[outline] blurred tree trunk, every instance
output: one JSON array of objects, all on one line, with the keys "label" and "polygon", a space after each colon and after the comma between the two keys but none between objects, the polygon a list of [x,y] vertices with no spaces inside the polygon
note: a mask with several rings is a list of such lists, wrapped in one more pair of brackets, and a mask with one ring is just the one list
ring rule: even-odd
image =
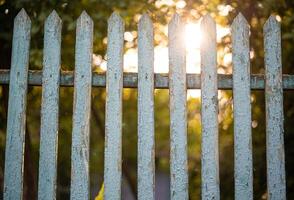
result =
[{"label": "blurred tree trunk", "polygon": [[26,126],[25,144],[24,161],[24,200],[36,200],[37,198],[37,185],[36,176],[37,172],[35,169],[34,163],[31,154],[32,156],[32,150],[31,146],[30,133],[28,127]]},{"label": "blurred tree trunk", "polygon": [[[3,123],[2,127],[3,126],[4,127],[2,131],[0,131],[0,134],[5,134],[6,132],[7,115],[8,103],[8,99],[9,89],[8,85],[1,85],[0,87],[2,87],[2,92],[0,98],[0,105],[2,108],[0,109],[4,112],[0,113],[0,119]],[[0,40],[0,57],[1,58],[0,65],[0,70],[3,69],[9,69],[10,67],[11,49],[3,48],[2,49],[3,46],[1,44],[6,41],[4,41]],[[5,151],[3,150],[4,151],[0,153],[3,155],[3,160],[1,159],[2,162],[0,164],[0,194],[1,192],[0,198],[0,200],[3,194],[4,180],[4,165]]]}]

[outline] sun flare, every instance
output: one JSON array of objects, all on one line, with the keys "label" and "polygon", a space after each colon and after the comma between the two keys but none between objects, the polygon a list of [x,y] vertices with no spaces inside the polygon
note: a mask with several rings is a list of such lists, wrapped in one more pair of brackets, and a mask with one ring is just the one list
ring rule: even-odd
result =
[{"label": "sun flare", "polygon": [[185,42],[187,51],[197,49],[201,48],[200,47],[200,43],[202,38],[202,34],[200,28],[200,24],[198,23],[189,23],[185,25]]},{"label": "sun flare", "polygon": [[[200,74],[200,45],[203,39],[203,34],[200,27],[200,20],[193,22],[189,22],[185,25],[184,38],[186,49],[186,72]],[[168,73],[169,69],[168,54],[168,45],[166,45],[166,41],[159,44],[154,47],[154,73]],[[138,48],[129,48],[124,54],[124,72],[138,72]],[[222,38],[229,33],[229,28],[217,25],[217,42],[220,42]],[[200,95],[200,90],[188,90],[187,95],[188,98],[199,98],[201,94]],[[102,60],[100,57],[95,56],[97,63],[100,63],[100,68],[105,71],[107,67],[107,59]],[[229,53],[224,56],[223,63],[225,65],[229,65],[232,59]],[[125,37],[126,42],[129,40],[134,39],[133,32],[126,32]]]}]

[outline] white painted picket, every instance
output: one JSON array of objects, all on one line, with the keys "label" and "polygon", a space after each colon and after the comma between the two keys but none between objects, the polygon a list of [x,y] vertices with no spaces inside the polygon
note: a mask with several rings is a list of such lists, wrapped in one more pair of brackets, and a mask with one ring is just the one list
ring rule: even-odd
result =
[{"label": "white painted picket", "polygon": [[75,69],[74,92],[73,121],[72,137],[71,168],[71,199],[81,200],[82,199],[89,199],[90,195],[89,186],[90,186],[89,177],[89,144],[90,120],[91,98],[92,70],[93,32],[93,22],[89,15],[84,11],[78,19],[77,21],[76,34]]},{"label": "white painted picket", "polygon": [[46,20],[44,31],[44,52],[43,65],[42,96],[41,119],[40,148],[39,171],[39,176],[38,199],[43,200],[54,200],[56,196],[57,162],[58,132],[59,99],[59,94],[61,50],[61,31],[62,23],[57,13],[53,11]]},{"label": "white painted picket", "polygon": [[233,64],[233,87],[234,129],[234,133],[235,171],[235,199],[246,200],[253,199],[253,178],[252,159],[251,126],[251,117],[250,72],[249,36],[249,26],[244,16],[240,13],[235,19],[232,25],[232,42],[233,56],[232,60]]},{"label": "white painted picket", "polygon": [[0,84],[9,84],[9,97],[4,176],[4,200],[22,199],[23,187],[23,161],[26,119],[26,94],[28,85],[42,85],[42,101],[38,199],[47,200],[56,199],[59,91],[60,86],[74,86],[74,95],[71,164],[71,199],[90,199],[89,154],[89,131],[90,125],[91,91],[92,86],[106,87],[105,145],[104,170],[104,199],[109,200],[121,200],[122,166],[122,95],[124,87],[138,88],[138,200],[156,200],[155,193],[155,138],[154,105],[154,88],[170,89],[170,199],[189,199],[187,141],[187,110],[186,106],[187,88],[201,88],[201,124],[202,128],[201,155],[201,196],[203,200],[220,199],[218,136],[218,89],[233,89],[234,133],[235,199],[253,199],[253,176],[251,116],[251,99],[250,94],[252,89],[265,89],[267,152],[267,170],[268,200],[286,199],[286,185],[283,128],[283,89],[294,89],[294,76],[282,74],[281,47],[281,34],[279,22],[271,15],[264,27],[265,67],[265,75],[252,75],[250,71],[249,26],[243,15],[239,14],[232,23],[233,75],[217,75],[216,23],[210,15],[204,16],[201,23],[203,35],[200,51],[201,55],[201,75],[186,74],[184,31],[185,25],[178,14],[174,15],[168,26],[169,75],[154,74],[154,33],[152,21],[147,14],[142,15],[138,28],[138,73],[123,73],[124,33],[124,22],[118,14],[113,13],[108,22],[107,71],[105,76],[92,71],[93,37],[93,21],[84,11],[77,21],[74,78],[72,72],[60,72],[61,60],[61,35],[62,21],[54,10],[45,21],[43,71],[28,71],[31,21],[25,11],[21,10],[15,19],[14,24],[11,67],[10,71],[0,71]]},{"label": "white painted picket", "polygon": [[122,158],[122,103],[123,81],[123,58],[124,24],[119,14],[113,13],[108,21],[108,35],[107,58],[106,90],[106,96],[105,131],[105,150],[104,183],[104,199],[110,199],[117,200],[121,198],[121,180],[122,174],[121,170]]},{"label": "white painted picket", "polygon": [[154,155],[155,151],[154,130],[154,69],[154,57],[153,34],[153,27],[152,22],[150,18],[146,13],[141,18],[139,22],[138,31],[138,156],[138,199],[140,200],[155,199],[155,193],[154,189],[155,185],[155,161]]},{"label": "white painted picket", "polygon": [[7,200],[13,199],[14,200],[18,200],[22,199],[23,187],[23,172],[24,150],[26,123],[26,108],[27,86],[28,69],[29,59],[30,37],[31,22],[27,14],[23,8],[15,18],[14,22],[12,54],[10,74],[8,111],[6,144],[5,161],[4,184],[4,199]]},{"label": "white painted picket", "polygon": [[201,167],[202,171],[201,176],[201,186],[202,190],[201,194],[203,200],[215,199],[216,200],[220,199],[219,179],[218,144],[218,93],[217,78],[216,35],[216,25],[214,19],[209,15],[205,15],[202,20],[201,24],[201,28],[203,32],[203,37],[201,45],[201,124],[202,128],[201,161]]},{"label": "white painted picket", "polygon": [[187,97],[186,92],[186,79],[185,58],[184,25],[179,15],[175,14],[169,24],[168,28],[169,50],[169,79],[170,111],[170,182],[170,191],[171,199],[175,200],[179,199],[186,200],[188,199],[188,193],[187,150],[187,127],[186,104]]},{"label": "white painted picket", "polygon": [[266,121],[266,137],[267,145],[266,143],[267,159],[267,175],[268,197],[271,200],[275,200],[279,199],[284,200],[286,199],[286,189],[284,143],[284,133],[283,122],[284,118],[283,109],[283,100],[282,77],[282,67],[281,44],[281,36],[280,25],[273,15],[271,16],[264,26],[264,37],[265,59],[265,77],[266,82],[265,87]]}]

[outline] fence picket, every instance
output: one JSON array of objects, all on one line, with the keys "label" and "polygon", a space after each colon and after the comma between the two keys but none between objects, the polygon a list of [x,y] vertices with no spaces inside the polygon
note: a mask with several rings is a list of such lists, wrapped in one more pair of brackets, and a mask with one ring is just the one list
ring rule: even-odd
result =
[{"label": "fence picket", "polygon": [[108,199],[115,200],[121,199],[121,167],[122,161],[121,157],[122,145],[122,98],[123,76],[123,58],[124,28],[124,24],[122,20],[118,14],[113,13],[108,21],[108,35],[107,58],[106,87],[106,105],[105,128],[105,150],[104,183],[104,198],[108,200]]},{"label": "fence picket", "polygon": [[206,34],[203,35],[200,52],[201,52],[201,118],[202,128],[201,161],[202,161],[201,166],[202,170],[201,174],[202,186],[202,199],[213,199],[217,200],[220,199],[219,188],[219,177],[218,144],[218,101],[217,78],[216,35],[216,25],[214,19],[209,15],[205,15],[202,20],[201,25],[201,31]]},{"label": "fence picket", "polygon": [[268,195],[269,200],[286,199],[285,166],[284,144],[283,115],[283,99],[282,76],[281,38],[280,25],[273,15],[271,16],[264,26],[264,36],[265,58],[265,75],[266,79],[265,90],[266,118],[266,138],[267,143],[266,147],[267,153],[267,173]]},{"label": "fence picket", "polygon": [[186,104],[187,99],[186,96],[186,75],[185,54],[184,29],[184,24],[178,14],[175,14],[170,22],[168,27],[169,49],[169,83],[170,91],[169,89],[170,99],[170,143],[171,147],[170,154],[171,165],[170,163],[171,195],[171,199],[188,199],[188,183],[187,160],[187,127]]},{"label": "fence picket", "polygon": [[39,172],[39,176],[38,199],[45,200],[56,199],[56,195],[57,155],[58,127],[59,86],[60,74],[61,33],[62,22],[57,13],[54,10],[48,17],[45,22],[44,41],[43,75],[42,84],[42,97],[41,120],[41,130],[40,149]]},{"label": "fence picket", "polygon": [[154,65],[153,26],[150,17],[145,13],[139,21],[138,32],[138,199],[140,200],[155,199],[154,187],[155,183],[155,179],[154,140],[154,94],[153,96],[154,88]]},{"label": "fence picket", "polygon": [[27,14],[23,8],[14,19],[13,41],[12,48],[12,53],[10,77],[9,98],[8,106],[7,131],[6,143],[5,162],[4,187],[4,200],[14,199],[15,200],[22,199],[23,187],[23,168],[25,135],[26,123],[26,106],[28,69],[29,59],[30,38],[31,22]]},{"label": "fence picket", "polygon": [[241,13],[233,20],[232,28],[233,68],[233,89],[234,121],[234,149],[235,159],[234,163],[235,169],[235,199],[246,200],[253,199],[253,181],[252,158],[251,128],[251,113],[250,80],[250,66],[249,43],[249,25],[244,17]]},{"label": "fence picket", "polygon": [[71,158],[72,162],[71,173],[71,199],[90,199],[89,191],[90,187],[89,182],[89,136],[90,120],[91,98],[92,70],[93,33],[93,21],[84,10],[83,12],[77,21],[76,36],[75,69],[74,86],[74,98],[73,119],[72,142],[72,153]]}]

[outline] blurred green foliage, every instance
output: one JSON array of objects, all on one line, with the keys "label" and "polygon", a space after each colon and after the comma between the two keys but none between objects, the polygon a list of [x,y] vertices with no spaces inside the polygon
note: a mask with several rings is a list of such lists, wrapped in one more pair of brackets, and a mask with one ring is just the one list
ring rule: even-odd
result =
[{"label": "blurred green foliage", "polygon": [[[118,12],[125,21],[126,31],[137,31],[138,15],[147,12],[154,20],[155,34],[159,35],[160,40],[156,40],[155,44],[162,43],[166,45],[167,38],[162,25],[166,25],[174,12],[179,12],[186,21],[197,20],[206,13],[210,13],[220,25],[225,26],[229,25],[238,12],[242,12],[251,26],[251,49],[254,53],[251,64],[252,73],[264,73],[262,27],[269,15],[274,14],[279,15],[282,20],[283,73],[294,73],[294,59],[292,55],[294,51],[294,0],[186,0],[185,8],[176,8],[176,2],[170,5],[160,4],[161,0],[83,0],[79,1],[53,0],[49,1],[35,0],[0,0],[0,69],[9,68],[10,64],[11,42],[13,26],[13,19],[21,8],[25,8],[32,21],[32,34],[30,58],[30,69],[42,69],[43,30],[45,19],[54,8],[58,12],[63,22],[62,41],[62,70],[74,70],[75,23],[78,17],[83,10],[87,11],[94,21],[94,53],[103,57],[106,51],[107,20],[113,11]],[[232,93],[228,91],[223,93],[220,102],[220,122],[219,126],[220,136],[220,171],[221,199],[233,199],[234,175]],[[38,172],[41,91],[41,87],[29,87],[27,111],[27,140],[26,147],[29,153],[29,161],[25,160],[25,199],[36,199]],[[58,146],[58,174],[57,199],[69,199],[70,174],[70,166],[73,88],[60,88],[60,116]],[[93,88],[92,93],[90,161],[91,187],[92,194],[96,195],[103,182],[104,140],[105,88]],[[137,140],[137,90],[125,88],[123,98],[123,174],[127,179],[133,193],[136,194]],[[266,191],[265,116],[263,91],[253,91],[252,96],[252,118],[254,122],[253,135],[254,184],[254,199],[266,199]],[[189,191],[190,199],[200,199],[200,145],[201,137],[200,114],[200,99],[191,97],[188,101],[188,127]],[[167,90],[155,90],[156,170],[169,173],[169,96]],[[289,91],[284,94],[285,118],[285,140],[287,179],[287,199],[294,199],[294,176],[292,168],[294,164],[293,156],[294,152],[294,94]],[[6,121],[8,91],[6,86],[0,86],[0,95],[0,199],[3,193],[3,180],[5,147]],[[224,52],[226,48],[231,50],[230,35],[226,35],[218,44],[218,52]],[[224,16],[221,12],[221,6],[230,5],[232,9]],[[134,41],[125,48],[136,48],[136,37]],[[226,72],[230,72],[231,66],[222,66]],[[101,70],[97,65],[93,70]]]}]

